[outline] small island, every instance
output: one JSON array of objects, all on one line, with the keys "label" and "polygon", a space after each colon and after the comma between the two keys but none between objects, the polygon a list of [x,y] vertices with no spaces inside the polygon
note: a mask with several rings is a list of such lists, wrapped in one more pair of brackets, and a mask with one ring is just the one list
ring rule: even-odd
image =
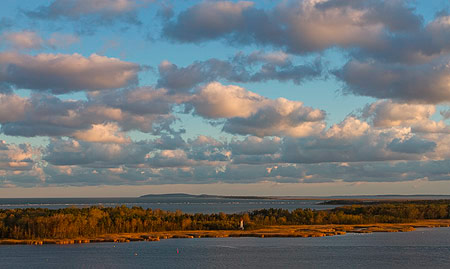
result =
[{"label": "small island", "polygon": [[[348,205],[327,210],[296,209],[291,211],[282,209],[263,209],[245,213],[233,214],[220,213],[216,214],[187,214],[180,211],[173,212],[122,206],[117,207],[64,208],[55,210],[38,208],[0,210],[0,244],[63,244],[107,242],[154,241],[172,238],[233,237],[316,237],[340,235],[347,233],[402,232],[412,231],[420,227],[450,227],[450,200],[430,200],[428,201],[400,201],[387,203],[359,204]],[[239,229],[242,219],[245,230]]]}]

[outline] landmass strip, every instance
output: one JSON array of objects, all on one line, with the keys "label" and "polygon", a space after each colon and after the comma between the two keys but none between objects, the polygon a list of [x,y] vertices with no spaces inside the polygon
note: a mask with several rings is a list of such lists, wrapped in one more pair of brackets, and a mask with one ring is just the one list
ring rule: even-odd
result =
[{"label": "landmass strip", "polygon": [[348,205],[327,210],[296,209],[291,211],[283,209],[265,209],[236,214],[187,214],[180,211],[173,212],[122,206],[116,207],[65,208],[56,210],[37,208],[0,210],[0,244],[63,244],[101,242],[158,241],[162,239],[176,238],[223,237],[314,237],[340,235],[348,233],[395,232],[407,232],[419,227],[450,227],[450,200],[424,200],[420,201],[401,201],[385,203]]}]

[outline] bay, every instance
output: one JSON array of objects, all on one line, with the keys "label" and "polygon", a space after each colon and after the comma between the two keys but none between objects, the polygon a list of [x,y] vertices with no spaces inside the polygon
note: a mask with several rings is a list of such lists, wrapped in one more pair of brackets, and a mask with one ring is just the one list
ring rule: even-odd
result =
[{"label": "bay", "polygon": [[149,197],[141,198],[131,197],[129,198],[0,198],[0,209],[29,208],[44,208],[55,209],[71,207],[76,207],[80,208],[94,206],[114,207],[124,205],[128,207],[138,206],[139,207],[172,211],[180,210],[186,213],[217,213],[221,212],[228,213],[237,213],[251,211],[258,209],[277,208],[281,208],[291,210],[298,208],[308,208],[320,210],[325,209],[331,209],[339,205],[320,205],[321,200],[285,200],[263,199],[240,199],[215,197],[211,198],[193,197]]}]

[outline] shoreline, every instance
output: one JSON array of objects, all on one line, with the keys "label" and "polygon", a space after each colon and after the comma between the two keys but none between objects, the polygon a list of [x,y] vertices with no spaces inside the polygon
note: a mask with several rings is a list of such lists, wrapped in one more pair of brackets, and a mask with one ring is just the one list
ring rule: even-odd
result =
[{"label": "shoreline", "polygon": [[386,232],[407,232],[416,230],[416,228],[450,227],[450,219],[442,219],[437,220],[426,220],[410,223],[399,223],[391,224],[383,223],[350,225],[344,224],[314,225],[298,225],[268,226],[263,228],[252,230],[200,230],[135,233],[107,234],[90,238],[52,239],[27,239],[23,240],[11,239],[0,239],[0,245],[19,245],[70,244],[97,243],[108,242],[156,241],[174,238],[213,238],[236,237],[257,237],[261,238],[276,237],[319,237],[341,235],[348,233],[363,233]]}]

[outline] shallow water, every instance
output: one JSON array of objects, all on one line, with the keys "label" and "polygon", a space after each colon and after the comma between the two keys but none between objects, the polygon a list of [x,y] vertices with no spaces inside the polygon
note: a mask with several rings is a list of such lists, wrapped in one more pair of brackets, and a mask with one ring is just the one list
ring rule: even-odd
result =
[{"label": "shallow water", "polygon": [[211,238],[189,239],[170,239],[157,242],[108,243],[73,245],[54,245],[32,246],[23,245],[5,246],[0,246],[0,268],[7,268],[448,268],[450,263],[450,228],[434,228],[432,229],[419,229],[413,232],[397,233],[349,234],[340,236],[313,238]]}]

